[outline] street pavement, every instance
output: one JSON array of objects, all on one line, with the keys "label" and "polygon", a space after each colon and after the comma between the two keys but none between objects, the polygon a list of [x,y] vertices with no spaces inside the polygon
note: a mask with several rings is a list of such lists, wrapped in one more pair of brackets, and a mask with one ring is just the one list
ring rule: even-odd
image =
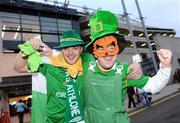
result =
[{"label": "street pavement", "polygon": [[[172,83],[174,84],[169,84],[160,91],[160,93],[153,95],[152,96],[152,103],[154,103],[164,98],[172,95],[180,91],[180,83]],[[135,108],[130,108],[129,110],[128,105],[128,98],[126,98],[125,103],[126,110],[130,113],[131,113],[141,108],[141,106],[137,105],[137,107]]]},{"label": "street pavement", "polygon": [[[163,98],[160,103],[158,105],[154,105],[154,103],[151,108],[148,108],[141,111],[139,110],[137,111],[139,112],[134,115],[130,115],[131,123],[180,123],[180,104],[179,106],[180,98],[180,92],[177,93],[172,95],[170,99],[163,101],[162,100],[167,99],[165,98]],[[166,97],[168,98],[170,97]]]},{"label": "street pavement", "polygon": [[[30,118],[31,120],[30,113],[25,113],[24,116],[24,123],[30,123]],[[11,123],[19,123],[17,114],[16,116],[11,117],[10,119]]]},{"label": "street pavement", "polygon": [[[175,94],[175,93],[180,91],[180,83],[172,83],[174,84],[170,84],[168,85],[160,91],[160,93],[153,95],[152,96],[152,103],[156,103],[155,102],[160,100],[164,98],[172,95]],[[128,100],[126,97],[125,104],[126,110],[130,113],[132,113],[140,109],[141,107],[137,105],[137,106],[138,107],[129,109],[128,106]],[[24,116],[24,123],[30,123],[30,118],[31,120],[30,116],[30,113],[26,113]],[[17,116],[13,116],[12,118],[11,116],[11,123],[18,123],[18,118]]]}]

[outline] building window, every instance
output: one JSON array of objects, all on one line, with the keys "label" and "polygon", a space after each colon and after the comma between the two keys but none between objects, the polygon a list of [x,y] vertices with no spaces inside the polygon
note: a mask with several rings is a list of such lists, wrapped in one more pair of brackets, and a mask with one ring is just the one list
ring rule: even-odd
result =
[{"label": "building window", "polygon": [[144,60],[148,59],[148,57],[146,53],[140,53],[142,57],[143,61]]},{"label": "building window", "polygon": [[38,16],[26,15],[22,14],[21,17],[21,18],[22,31],[39,32],[40,32],[39,19],[39,17]]},{"label": "building window", "polygon": [[27,41],[31,39],[36,36],[39,36],[41,34],[31,33],[22,33],[22,37],[23,39],[21,40],[26,41]]},{"label": "building window", "polygon": [[[20,32],[6,32],[6,31],[2,32],[3,36],[1,35],[2,39],[5,41],[8,40],[8,41],[21,41],[21,33]],[[3,33],[4,33],[4,34]]]},{"label": "building window", "polygon": [[42,33],[45,33],[43,32],[48,33],[58,33],[56,19],[52,18],[42,17],[40,17],[41,25]]},{"label": "building window", "polygon": [[43,42],[58,42],[58,35],[54,35],[46,34],[42,34],[42,38]]},{"label": "building window", "polygon": [[58,24],[58,31],[61,33],[65,31],[67,31],[71,29],[72,29],[72,24],[70,20],[59,19],[57,20]]},{"label": "building window", "polygon": [[5,28],[1,28],[5,31],[6,30],[12,30],[16,31],[20,25],[20,19],[19,14],[4,12],[0,12],[0,19],[2,23],[2,26]]},{"label": "building window", "polygon": [[20,19],[19,14],[4,12],[0,12],[0,19],[2,23],[2,28],[1,26],[2,32],[1,36],[2,40],[12,40],[10,41],[17,40],[21,40],[21,37],[19,32],[21,27],[20,26]]}]

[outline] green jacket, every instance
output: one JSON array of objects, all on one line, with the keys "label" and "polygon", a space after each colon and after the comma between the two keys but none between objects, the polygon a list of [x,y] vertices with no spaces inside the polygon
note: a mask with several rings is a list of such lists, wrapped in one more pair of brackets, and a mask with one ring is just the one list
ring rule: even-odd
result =
[{"label": "green jacket", "polygon": [[[66,72],[64,68],[58,67],[53,66],[49,64],[44,64],[40,66],[39,71],[40,72],[46,77],[47,85],[47,100],[46,111],[47,115],[46,120],[47,123],[66,123],[66,89],[65,78]],[[83,80],[82,75],[84,74],[84,70],[83,73],[83,74],[77,77],[76,80],[78,86],[78,90],[80,94],[80,97],[82,105],[83,105],[83,98],[81,93],[83,92]],[[90,60],[91,62],[93,58],[91,55],[87,54],[81,54],[81,57],[83,65],[83,69],[85,69],[86,65],[87,67]]]}]

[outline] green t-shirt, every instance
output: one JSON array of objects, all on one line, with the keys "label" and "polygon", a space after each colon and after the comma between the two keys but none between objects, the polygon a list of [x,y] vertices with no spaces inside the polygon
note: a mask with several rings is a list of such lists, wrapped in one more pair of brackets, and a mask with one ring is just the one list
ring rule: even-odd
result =
[{"label": "green t-shirt", "polygon": [[[49,64],[42,64],[44,65],[40,66],[39,71],[40,72],[46,77],[47,85],[47,103],[46,107],[47,119],[46,119],[48,123],[55,123],[53,122],[61,123],[65,123],[66,121],[66,85],[65,81],[66,71],[64,68],[58,67],[53,66]],[[76,80],[78,86],[78,90],[80,94],[81,103],[83,103],[83,98],[81,93],[83,92],[83,76],[84,72],[83,70],[83,74],[77,77]],[[92,56],[88,54],[82,53],[81,56],[83,67],[83,69],[85,69],[84,67],[88,65],[89,62],[93,60],[93,58]]]}]

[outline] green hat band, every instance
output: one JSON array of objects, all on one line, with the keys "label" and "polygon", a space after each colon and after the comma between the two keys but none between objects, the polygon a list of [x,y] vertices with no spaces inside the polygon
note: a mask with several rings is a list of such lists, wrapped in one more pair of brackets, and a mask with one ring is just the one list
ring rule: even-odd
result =
[{"label": "green hat band", "polygon": [[100,32],[104,30],[108,30],[109,31],[110,30],[115,31],[113,30],[117,30],[117,26],[113,25],[106,24],[102,24],[102,22],[97,22],[92,25],[94,27],[90,28],[94,30],[91,30],[95,32],[94,33]]},{"label": "green hat band", "polygon": [[71,30],[63,32],[62,36],[59,38],[61,38],[60,41],[60,45],[53,48],[59,49],[68,48],[66,47],[81,46],[87,44],[85,43],[84,43],[80,36],[80,35],[77,31],[73,30]]},{"label": "green hat band", "polygon": [[83,41],[77,38],[65,38],[60,40],[61,43],[65,41],[81,41],[81,42]]},{"label": "green hat band", "polygon": [[96,22],[98,23],[94,23],[91,28],[91,34],[92,40],[96,40],[97,38],[102,36],[105,35],[119,32],[115,30],[117,30],[117,26],[105,24],[102,24],[102,22]]}]

